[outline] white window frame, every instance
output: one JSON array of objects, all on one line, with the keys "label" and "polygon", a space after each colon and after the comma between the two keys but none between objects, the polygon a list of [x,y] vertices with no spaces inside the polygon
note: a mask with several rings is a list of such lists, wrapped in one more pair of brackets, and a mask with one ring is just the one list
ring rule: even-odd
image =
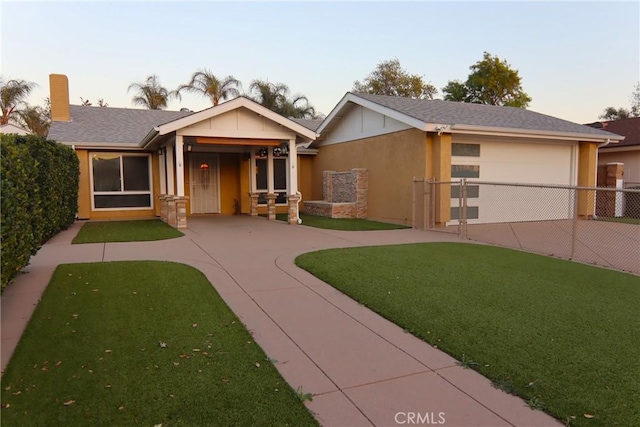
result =
[{"label": "white window frame", "polygon": [[[289,173],[289,157],[273,157],[274,167],[272,168],[272,172],[274,175],[274,193],[285,193],[285,197],[288,193]],[[275,161],[282,161],[286,162],[285,165],[285,188],[275,188]],[[256,153],[253,164],[253,168],[254,174],[257,169],[257,160],[265,160],[268,168],[268,157],[261,157]],[[268,189],[258,189],[257,176],[256,177],[256,193],[264,194],[268,194]],[[288,203],[276,203],[276,206],[288,206]],[[259,203],[258,206],[267,206],[267,203]]]},{"label": "white window frame", "polygon": [[[89,169],[91,200],[91,211],[118,211],[149,210],[154,209],[153,179],[152,162],[152,155],[149,153],[112,152],[111,152],[89,152]],[[96,156],[105,155],[119,156],[120,162],[120,181],[121,191],[94,191],[93,157]],[[132,157],[147,157],[148,161],[149,191],[124,191],[123,166],[123,156]],[[126,207],[104,208],[95,208],[95,195],[140,195],[147,194],[150,196],[150,206],[146,207]]]}]

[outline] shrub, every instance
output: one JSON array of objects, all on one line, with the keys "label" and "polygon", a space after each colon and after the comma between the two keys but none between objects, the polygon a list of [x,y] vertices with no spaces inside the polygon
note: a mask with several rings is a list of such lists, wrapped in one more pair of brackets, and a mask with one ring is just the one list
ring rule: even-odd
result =
[{"label": "shrub", "polygon": [[20,136],[3,134],[0,141],[1,153],[0,163],[1,189],[1,262],[0,283],[2,291],[14,276],[27,265],[30,257],[50,238],[73,223],[77,210],[77,198],[79,175],[79,163],[77,157],[71,148],[37,136]]}]

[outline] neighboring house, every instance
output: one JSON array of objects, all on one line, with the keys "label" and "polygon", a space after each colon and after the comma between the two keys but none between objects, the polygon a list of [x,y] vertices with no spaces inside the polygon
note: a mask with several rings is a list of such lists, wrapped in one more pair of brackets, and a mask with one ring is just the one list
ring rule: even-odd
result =
[{"label": "neighboring house", "polygon": [[[444,182],[464,178],[496,182],[596,186],[596,159],[599,146],[623,140],[622,136],[523,109],[435,100],[421,100],[388,96],[347,93],[317,129],[320,137],[309,146],[319,151],[313,161],[313,186],[312,199],[322,199],[322,174],[324,170],[342,171],[358,168],[368,169],[368,217],[375,220],[411,224],[413,215],[412,184],[414,178],[426,178]],[[436,197],[435,220],[437,226],[444,226],[451,220],[452,194],[443,191]],[[552,209],[557,202],[550,198],[545,202],[544,192],[539,192],[540,197],[535,206],[525,206],[517,200],[512,200],[509,209],[526,212],[531,220],[548,208]],[[483,216],[493,204],[479,193],[470,202],[469,219],[479,222],[492,220]],[[581,217],[591,218],[594,213],[593,197],[580,193],[578,212]]]},{"label": "neighboring house", "polygon": [[30,132],[18,126],[9,123],[9,124],[0,125],[0,134],[9,134],[26,135],[30,134]]},{"label": "neighboring house", "polygon": [[276,212],[289,212],[293,222],[298,216],[299,162],[304,163],[309,160],[298,160],[297,145],[309,143],[317,137],[315,131],[273,112],[243,96],[199,112],[181,111],[167,111],[69,105],[68,80],[66,76],[52,74],[50,78],[52,122],[48,138],[73,147],[80,160],[79,219],[162,216],[163,195],[173,195],[172,203],[186,203],[186,215],[214,213],[230,214],[239,213],[269,213],[273,219]]},{"label": "neighboring house", "polygon": [[597,128],[625,136],[625,139],[617,144],[603,147],[599,150],[598,157],[598,165],[604,165],[615,162],[624,164],[623,169],[623,179],[627,186],[640,186],[640,117],[609,121],[596,122],[588,125]]}]

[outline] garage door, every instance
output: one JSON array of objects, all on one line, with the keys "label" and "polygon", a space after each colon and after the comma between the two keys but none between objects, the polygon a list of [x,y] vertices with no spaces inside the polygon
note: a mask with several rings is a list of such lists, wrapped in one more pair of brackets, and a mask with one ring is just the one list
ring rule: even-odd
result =
[{"label": "garage door", "polygon": [[[465,177],[469,182],[477,181],[505,183],[571,185],[575,184],[575,146],[571,144],[481,141],[477,142],[467,139],[454,138],[452,146],[452,179],[455,181]],[[467,217],[469,223],[484,223],[565,219],[571,216],[573,204],[568,190],[533,187],[497,186],[481,184],[469,187]],[[452,219],[458,219],[459,201],[455,188],[452,192]]]}]

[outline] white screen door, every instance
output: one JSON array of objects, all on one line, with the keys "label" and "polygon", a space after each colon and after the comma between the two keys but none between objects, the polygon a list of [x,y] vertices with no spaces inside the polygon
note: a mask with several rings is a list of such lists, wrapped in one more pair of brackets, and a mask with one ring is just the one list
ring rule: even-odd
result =
[{"label": "white screen door", "polygon": [[190,181],[191,191],[190,195],[191,209],[191,213],[219,213],[218,155],[209,153],[190,153]]}]

